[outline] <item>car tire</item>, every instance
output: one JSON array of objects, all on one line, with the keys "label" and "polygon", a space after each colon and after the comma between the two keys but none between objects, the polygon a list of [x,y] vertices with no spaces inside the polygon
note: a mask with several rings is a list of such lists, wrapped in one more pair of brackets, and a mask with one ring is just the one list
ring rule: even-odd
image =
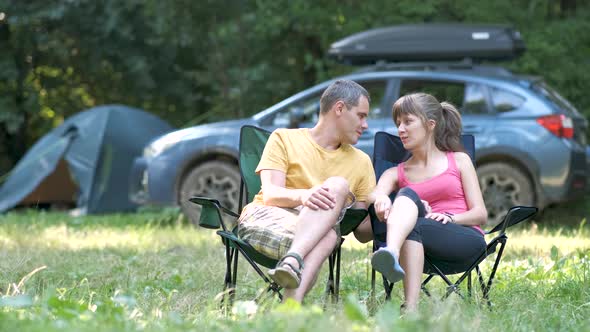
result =
[{"label": "car tire", "polygon": [[214,198],[218,200],[223,206],[237,213],[238,206],[240,183],[240,174],[237,166],[228,162],[222,161],[209,161],[198,165],[186,173],[179,187],[179,203],[183,213],[190,222],[196,225],[199,220],[201,207],[188,201],[192,196],[200,196]]},{"label": "car tire", "polygon": [[479,166],[477,170],[480,185],[488,214],[488,220],[485,228],[491,228],[500,223],[510,208],[517,205],[533,206],[535,198],[534,189],[533,185],[529,177],[520,169],[515,166],[506,163],[494,162]]}]

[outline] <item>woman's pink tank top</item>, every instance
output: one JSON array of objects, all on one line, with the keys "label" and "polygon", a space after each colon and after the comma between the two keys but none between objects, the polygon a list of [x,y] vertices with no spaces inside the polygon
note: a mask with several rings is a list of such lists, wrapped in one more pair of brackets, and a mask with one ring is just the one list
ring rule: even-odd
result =
[{"label": "woman's pink tank top", "polygon": [[[431,207],[433,212],[441,213],[445,212],[455,214],[466,212],[468,208],[462,184],[460,172],[456,164],[454,156],[454,152],[446,152],[448,167],[444,172],[422,182],[414,183],[407,180],[404,170],[404,163],[400,163],[397,168],[398,176],[398,183],[400,188],[405,187],[409,187],[417,193],[421,199],[427,201]],[[484,234],[480,227],[476,226],[471,226],[478,230]]]}]

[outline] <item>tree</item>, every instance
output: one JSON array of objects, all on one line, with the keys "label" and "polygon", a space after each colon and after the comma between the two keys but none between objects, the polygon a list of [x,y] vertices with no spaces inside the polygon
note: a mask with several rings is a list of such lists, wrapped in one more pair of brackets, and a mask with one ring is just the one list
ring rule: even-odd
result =
[{"label": "tree", "polygon": [[251,115],[304,88],[355,69],[335,63],[325,55],[331,43],[353,33],[372,28],[406,23],[445,22],[510,23],[524,35],[528,50],[518,61],[503,64],[517,72],[542,76],[588,116],[590,112],[589,82],[584,76],[590,69],[590,34],[580,33],[589,29],[590,3],[571,0],[551,1],[500,0],[489,2],[476,2],[464,0],[426,0],[418,3],[410,0],[365,2],[325,0],[317,2],[302,0],[223,0],[217,1],[95,0],[43,1],[0,0],[0,140],[0,174],[5,173],[38,138],[76,112],[98,104],[121,103],[137,107],[156,114],[178,127]]}]

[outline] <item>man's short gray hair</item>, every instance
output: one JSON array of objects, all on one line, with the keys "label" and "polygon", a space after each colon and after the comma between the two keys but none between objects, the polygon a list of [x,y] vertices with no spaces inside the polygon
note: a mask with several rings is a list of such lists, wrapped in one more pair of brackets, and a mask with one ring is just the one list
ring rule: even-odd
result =
[{"label": "man's short gray hair", "polygon": [[348,80],[337,80],[331,84],[323,93],[320,100],[320,113],[327,113],[336,102],[341,101],[345,104],[347,108],[351,108],[357,106],[361,96],[365,96],[370,103],[370,96],[366,89],[354,81]]}]

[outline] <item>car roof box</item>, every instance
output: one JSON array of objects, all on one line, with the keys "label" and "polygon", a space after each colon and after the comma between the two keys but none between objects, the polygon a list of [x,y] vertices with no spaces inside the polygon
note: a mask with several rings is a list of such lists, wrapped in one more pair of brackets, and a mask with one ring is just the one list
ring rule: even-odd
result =
[{"label": "car roof box", "polygon": [[503,60],[515,58],[525,52],[525,45],[518,31],[507,25],[447,24],[417,24],[415,25],[401,25],[374,29],[354,34],[332,44],[327,54],[340,62],[351,65],[359,65],[372,64],[380,62],[437,61],[451,61],[469,59],[474,61],[489,60]]}]

